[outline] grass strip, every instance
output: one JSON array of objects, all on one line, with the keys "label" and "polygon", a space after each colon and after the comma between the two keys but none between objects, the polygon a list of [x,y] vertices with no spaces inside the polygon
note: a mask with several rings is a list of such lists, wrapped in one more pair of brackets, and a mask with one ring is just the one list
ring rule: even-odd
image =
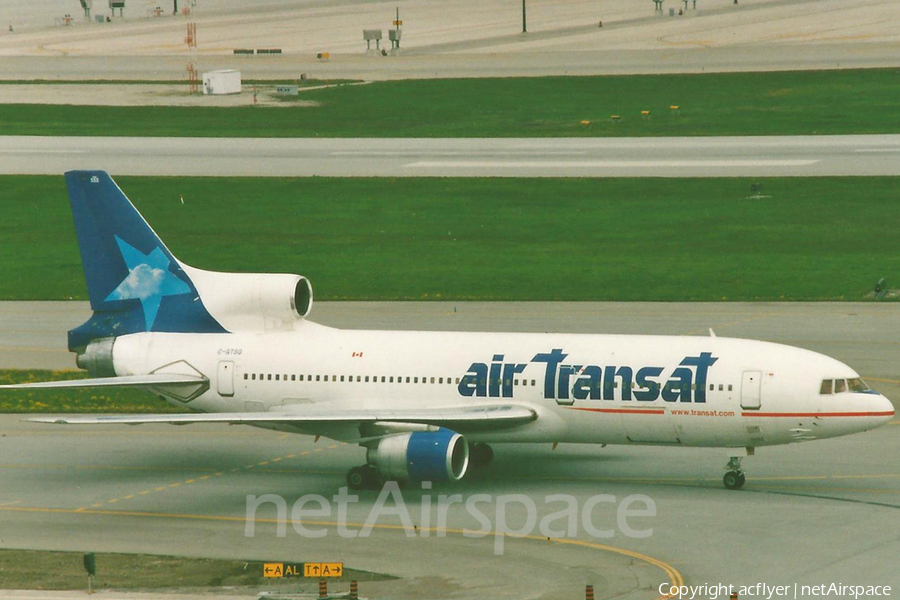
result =
[{"label": "grass strip", "polygon": [[[900,177],[655,179],[327,178],[199,178],[123,177],[116,179],[173,252],[189,265],[212,270],[299,273],[311,278],[319,300],[543,300],[588,301],[859,300],[884,276],[890,284],[900,280],[900,259],[895,240],[896,223],[900,222]],[[62,177],[0,176],[5,215],[0,224],[0,300],[86,299],[86,288]],[[763,186],[761,195],[749,191],[753,183]]]},{"label": "grass strip", "polygon": [[260,106],[228,107],[0,105],[0,125],[5,135],[264,137],[554,137],[748,135],[895,133],[900,131],[900,111],[896,111],[897,68],[818,71],[573,77],[404,80],[305,91],[294,100],[315,100],[319,106],[272,109]]},{"label": "grass strip", "polygon": [[[201,588],[211,592],[218,588],[242,588],[251,587],[272,592],[310,591],[319,584],[317,579],[305,580],[301,578],[269,579],[263,578],[263,561],[221,560],[135,554],[95,553],[96,574],[95,590],[177,590]],[[0,568],[3,589],[42,590],[87,590],[87,574],[83,567],[83,553],[73,552],[0,549]],[[362,582],[396,579],[390,576],[347,568],[341,578],[330,578],[331,591],[347,591],[350,579]],[[270,562],[287,562],[291,564],[304,564],[274,559]]]}]

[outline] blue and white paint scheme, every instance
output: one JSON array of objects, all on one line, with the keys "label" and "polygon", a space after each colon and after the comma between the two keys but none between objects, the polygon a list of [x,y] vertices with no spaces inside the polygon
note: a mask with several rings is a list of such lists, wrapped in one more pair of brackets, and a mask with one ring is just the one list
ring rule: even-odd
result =
[{"label": "blue and white paint scheme", "polygon": [[895,413],[889,400],[868,388],[853,369],[832,358],[802,349],[759,341],[714,337],[339,330],[307,320],[314,299],[310,282],[300,275],[218,273],[191,268],[174,257],[110,177],[103,171],[72,171],[66,177],[93,314],[87,322],[69,332],[69,348],[93,379],[10,386],[4,388],[123,386],[142,388],[192,412],[182,414],[37,417],[31,421],[70,424],[237,423],[358,443],[367,448],[367,463],[348,472],[348,484],[357,489],[388,479],[457,480],[492,458],[490,443],[517,442],[550,443],[643,444],[726,448],[730,454],[723,483],[737,489],[746,482],[740,460],[760,447],[833,437],[868,430],[888,422]]}]

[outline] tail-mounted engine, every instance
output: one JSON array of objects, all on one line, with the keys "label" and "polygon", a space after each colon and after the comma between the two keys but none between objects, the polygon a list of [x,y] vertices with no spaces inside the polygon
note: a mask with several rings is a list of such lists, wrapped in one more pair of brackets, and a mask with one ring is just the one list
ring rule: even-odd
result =
[{"label": "tail-mounted engine", "polygon": [[313,292],[311,284],[306,277],[292,274],[257,274],[209,272],[185,267],[198,290],[200,297],[209,313],[226,329],[233,332],[238,331],[284,329],[290,329],[296,321],[303,319],[310,313],[313,302]]}]

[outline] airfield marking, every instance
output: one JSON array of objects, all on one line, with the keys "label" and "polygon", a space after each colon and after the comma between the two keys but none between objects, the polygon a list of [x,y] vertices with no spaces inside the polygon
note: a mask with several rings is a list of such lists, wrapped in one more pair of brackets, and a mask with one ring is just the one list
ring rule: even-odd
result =
[{"label": "airfield marking", "polygon": [[[536,481],[575,482],[642,484],[657,484],[685,487],[712,484],[722,485],[720,477],[673,478],[610,477],[548,477],[544,476],[530,477],[515,476],[507,478],[500,477],[494,479],[510,479]],[[782,486],[774,485],[765,485],[766,482],[779,483],[795,481],[802,484],[808,482],[834,482],[844,480],[877,479],[900,479],[900,473],[896,474],[822,475],[774,476],[767,477],[761,476],[752,476],[752,482],[763,484],[752,491],[766,491],[766,489],[789,489]],[[805,485],[801,488],[790,488],[794,491],[802,492],[815,491],[856,492],[867,494],[895,494],[900,493],[900,489],[892,488],[848,488],[812,486]]]},{"label": "airfield marking", "polygon": [[864,378],[871,381],[875,381],[885,383],[892,383],[900,385],[900,380],[882,378],[870,377],[866,377]]},{"label": "airfield marking", "polygon": [[[126,500],[133,499],[138,496],[145,496],[154,492],[163,492],[185,485],[189,485],[215,477],[223,476],[225,471],[219,471],[209,475],[197,476],[180,481],[158,486],[152,489],[145,489],[138,492],[92,504],[91,507],[97,508],[107,504],[111,504]],[[39,465],[40,468],[57,468],[61,469],[76,468],[99,469],[124,469],[157,470],[153,467],[101,466],[103,465],[84,466],[57,464]],[[261,462],[231,469],[227,472],[235,472],[252,469],[288,459],[295,458],[298,454],[289,454],[284,456],[272,458]],[[259,469],[264,472],[295,473],[332,473],[335,471],[311,471],[307,469],[270,469]],[[159,470],[195,471],[199,470],[212,471],[212,468],[189,469],[169,467],[163,467]],[[340,448],[341,444],[333,443],[324,448],[316,448],[312,452],[320,452]],[[17,464],[15,465],[0,465],[0,468],[33,468],[37,465]],[[303,451],[300,455],[309,455],[310,451]],[[78,511],[82,512],[87,509],[79,506]]]},{"label": "airfield marking", "polygon": [[405,168],[470,168],[477,169],[512,168],[521,169],[544,168],[688,168],[695,167],[718,168],[749,167],[799,167],[812,165],[822,161],[815,159],[701,159],[699,160],[594,160],[572,161],[421,161],[405,164]]},{"label": "airfield marking", "polygon": [[[459,156],[467,157],[480,156],[534,156],[538,157],[550,155],[563,156],[581,156],[589,154],[587,150],[547,150],[539,149],[505,150],[500,149],[496,150],[481,150],[439,151],[431,150],[427,151],[427,155],[452,157]],[[401,157],[405,156],[414,157],[421,154],[419,150],[396,151],[379,151],[331,151],[329,156],[364,157],[371,157],[375,158],[387,156]]]},{"label": "airfield marking", "polygon": [[[71,509],[32,507],[12,507],[0,506],[0,511],[6,511],[63,514],[86,514],[103,516],[142,517],[246,523],[246,516],[207,515],[196,514],[111,510]],[[625,549],[583,540],[562,538],[553,538],[531,535],[504,534],[505,538],[554,543],[562,545],[578,546],[612,553],[642,561],[663,571],[672,586],[680,587],[684,582],[683,576],[676,568],[665,562],[646,555]],[[361,529],[365,527],[382,530],[407,532],[403,525],[346,523],[342,527]],[[323,521],[309,521],[304,524],[326,527],[338,527],[339,523]],[[278,519],[255,517],[255,523],[279,525]],[[465,536],[465,529],[452,529],[446,528],[440,530],[446,533]],[[436,527],[419,527],[418,531],[438,532]],[[663,595],[655,600],[660,600],[670,597]]]}]

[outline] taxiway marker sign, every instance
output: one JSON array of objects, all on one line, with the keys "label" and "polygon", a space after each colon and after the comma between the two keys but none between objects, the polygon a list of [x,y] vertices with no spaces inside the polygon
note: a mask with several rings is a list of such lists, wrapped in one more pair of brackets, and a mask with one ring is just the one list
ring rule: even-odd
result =
[{"label": "taxiway marker sign", "polygon": [[340,577],[343,573],[343,563],[304,563],[304,576],[317,578],[326,577]]}]

